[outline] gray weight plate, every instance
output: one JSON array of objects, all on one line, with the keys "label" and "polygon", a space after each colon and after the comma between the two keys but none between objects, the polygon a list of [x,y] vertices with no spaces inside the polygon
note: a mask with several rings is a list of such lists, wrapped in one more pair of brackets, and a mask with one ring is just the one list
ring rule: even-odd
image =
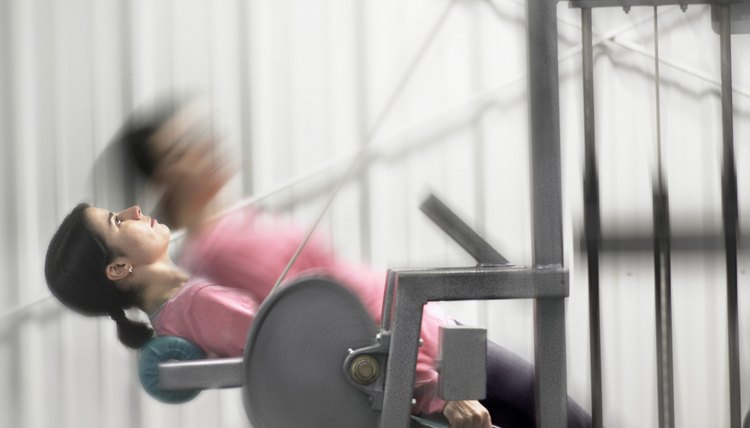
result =
[{"label": "gray weight plate", "polygon": [[264,301],[250,330],[244,356],[245,372],[245,384],[243,390],[243,400],[246,413],[254,428],[281,428],[300,427],[311,428],[352,427],[365,428],[377,426],[379,413],[372,410],[368,396],[355,388],[345,377],[343,362],[350,348],[355,349],[373,344],[377,330],[374,322],[360,302],[351,292],[328,280],[313,278],[299,281],[280,289]]}]

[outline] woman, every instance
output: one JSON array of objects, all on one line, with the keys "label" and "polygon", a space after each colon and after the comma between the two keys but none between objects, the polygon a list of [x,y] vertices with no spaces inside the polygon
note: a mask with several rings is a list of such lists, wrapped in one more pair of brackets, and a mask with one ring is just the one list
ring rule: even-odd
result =
[{"label": "woman", "polygon": [[[210,354],[222,357],[241,356],[247,332],[260,304],[270,290],[302,238],[302,231],[267,218],[251,210],[238,211],[222,218],[213,227],[203,230],[201,238],[192,241],[184,264],[192,269],[190,274],[172,262],[168,252],[170,232],[168,227],[143,214],[136,205],[118,213],[81,204],[67,216],[49,244],[44,275],[52,293],[67,306],[86,315],[108,315],[117,323],[119,339],[127,346],[138,349],[153,335],[148,326],[129,320],[123,310],[134,306],[149,314],[157,334],[181,336],[193,341]],[[452,423],[461,424],[467,421],[476,427],[489,428],[489,414],[479,403],[472,401],[456,401],[445,403],[436,396],[437,374],[433,366],[437,353],[437,333],[439,325],[454,323],[436,304],[428,304],[425,309],[422,332],[423,343],[418,357],[415,413],[429,414],[443,412]],[[379,321],[385,274],[361,265],[355,265],[338,258],[319,241],[311,240],[287,275],[289,281],[308,275],[326,275],[357,294],[375,321]]]},{"label": "woman", "polygon": [[[122,310],[135,305],[148,314],[157,334],[183,336],[216,356],[241,356],[248,329],[260,304],[266,297],[304,236],[303,230],[263,215],[252,209],[239,210],[207,224],[203,221],[222,206],[214,202],[217,193],[235,172],[191,103],[165,102],[150,115],[134,115],[120,133],[117,143],[126,150],[144,175],[162,193],[161,212],[173,227],[187,228],[190,233],[177,265],[169,257],[169,228],[140,212],[140,208],[132,207],[118,213],[80,205],[66,218],[50,244],[45,272],[50,289],[63,303],[85,314],[108,315],[117,322],[120,341],[136,349],[150,338],[152,332],[147,325],[131,322]],[[488,343],[488,380],[487,399],[482,401],[442,401],[436,396],[437,378],[435,365],[438,326],[455,323],[435,303],[425,306],[421,337],[425,341],[418,354],[415,391],[418,403],[413,410],[416,414],[443,414],[453,426],[487,428],[493,422],[504,427],[534,427],[534,369],[529,363],[494,343]],[[306,274],[326,275],[356,293],[376,323],[380,321],[385,272],[349,262],[338,257],[320,241],[314,239],[307,244],[286,276],[287,282]],[[569,428],[590,427],[590,417],[569,398]]]}]

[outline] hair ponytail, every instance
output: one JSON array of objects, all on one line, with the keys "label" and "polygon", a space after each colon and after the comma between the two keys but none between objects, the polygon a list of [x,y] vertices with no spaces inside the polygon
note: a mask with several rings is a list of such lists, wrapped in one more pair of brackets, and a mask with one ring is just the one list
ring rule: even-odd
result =
[{"label": "hair ponytail", "polygon": [[118,338],[124,345],[134,349],[140,349],[153,335],[154,331],[146,324],[128,319],[122,307],[110,312],[110,318],[116,322]]}]

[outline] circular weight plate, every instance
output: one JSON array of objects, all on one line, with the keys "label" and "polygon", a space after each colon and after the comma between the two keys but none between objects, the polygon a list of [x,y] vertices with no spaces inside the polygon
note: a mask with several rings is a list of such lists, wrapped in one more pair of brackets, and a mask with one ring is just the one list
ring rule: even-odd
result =
[{"label": "circular weight plate", "polygon": [[245,380],[243,398],[246,414],[254,428],[286,428],[290,427],[329,428],[334,426],[366,428],[376,426],[380,412],[373,411],[368,396],[354,387],[345,376],[343,364],[350,348],[355,349],[373,344],[377,330],[374,322],[355,295],[332,281],[312,277],[289,284],[264,301],[250,330],[244,356]]}]

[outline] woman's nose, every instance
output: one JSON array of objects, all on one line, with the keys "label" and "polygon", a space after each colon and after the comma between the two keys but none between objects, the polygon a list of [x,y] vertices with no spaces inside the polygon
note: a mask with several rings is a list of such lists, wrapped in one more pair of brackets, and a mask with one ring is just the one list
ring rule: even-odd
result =
[{"label": "woman's nose", "polygon": [[140,220],[142,216],[142,214],[141,210],[139,206],[135,205],[135,206],[130,207],[120,213],[119,216],[125,218],[125,219]]}]

